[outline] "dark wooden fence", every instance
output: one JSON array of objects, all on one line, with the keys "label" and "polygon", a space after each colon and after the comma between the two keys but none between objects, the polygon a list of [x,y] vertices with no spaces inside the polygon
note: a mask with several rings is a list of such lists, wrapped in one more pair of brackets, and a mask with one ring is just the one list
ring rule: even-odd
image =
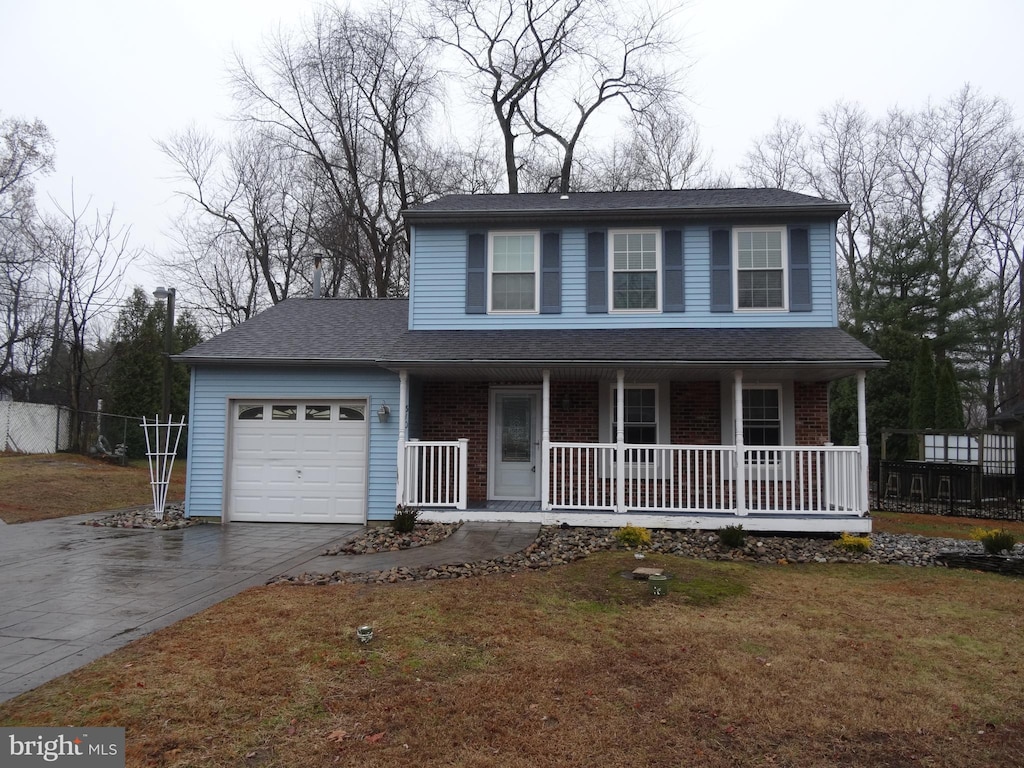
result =
[{"label": "dark wooden fence", "polygon": [[875,507],[882,510],[1006,520],[1024,520],[1024,516],[1018,496],[1015,476],[985,473],[980,465],[974,464],[884,460],[880,462],[876,490]]}]

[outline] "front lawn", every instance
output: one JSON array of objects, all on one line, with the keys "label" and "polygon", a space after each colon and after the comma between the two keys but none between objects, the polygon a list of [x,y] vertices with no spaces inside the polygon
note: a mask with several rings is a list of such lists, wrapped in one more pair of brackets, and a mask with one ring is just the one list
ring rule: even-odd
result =
[{"label": "front lawn", "polygon": [[969,539],[973,530],[980,527],[988,529],[1002,528],[1014,533],[1019,541],[1024,539],[1024,522],[898,512],[873,511],[871,514],[873,531],[900,534],[909,534],[935,537]]},{"label": "front lawn", "polygon": [[[266,587],[253,589],[1,706],[3,725],[125,725],[129,766],[690,766],[1018,766],[1024,763],[1024,643],[1024,581],[964,571],[864,565],[790,566],[719,563],[650,555],[642,565],[663,567],[674,575],[668,597],[651,597],[645,584],[621,577],[638,564],[630,553],[608,552],[550,571],[394,586]],[[355,629],[371,623],[376,637],[367,646],[356,642]]]},{"label": "front lawn", "polygon": [[[145,459],[131,461],[126,468],[100,459],[75,454],[0,454],[0,519],[7,523],[17,523],[152,504],[152,495],[149,470]],[[175,462],[168,497],[169,502],[184,499],[185,461],[180,459]]]}]

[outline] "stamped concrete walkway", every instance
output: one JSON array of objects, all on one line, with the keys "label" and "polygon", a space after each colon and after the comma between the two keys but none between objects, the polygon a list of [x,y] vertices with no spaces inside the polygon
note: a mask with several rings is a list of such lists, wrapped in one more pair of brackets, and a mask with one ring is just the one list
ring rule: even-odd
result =
[{"label": "stamped concrete walkway", "polygon": [[379,570],[397,565],[441,565],[495,557],[527,547],[539,527],[504,524],[466,524],[445,542],[416,549],[378,555],[320,557],[322,551],[358,534],[362,526],[249,523],[199,526],[175,531],[135,530],[82,526],[78,523],[98,516],[87,515],[6,526],[0,532],[0,701],[4,701],[81,666],[151,632],[171,624],[282,573]]}]

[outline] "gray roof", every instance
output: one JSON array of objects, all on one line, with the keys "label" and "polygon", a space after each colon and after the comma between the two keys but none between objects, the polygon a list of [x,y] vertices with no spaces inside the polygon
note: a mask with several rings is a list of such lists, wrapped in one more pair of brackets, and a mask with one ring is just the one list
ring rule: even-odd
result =
[{"label": "gray roof", "polygon": [[409,331],[407,299],[324,299],[292,298],[260,314],[250,320],[184,352],[175,359],[194,365],[241,364],[378,365],[383,367],[577,365],[687,365],[716,367],[739,364],[786,365],[818,364],[844,368],[881,366],[885,362],[874,352],[838,328],[736,328],[505,330],[459,330]]},{"label": "gray roof", "polygon": [[617,219],[684,219],[746,216],[795,215],[836,218],[848,211],[848,204],[779,189],[757,188],[725,188],[650,191],[464,195],[450,195],[404,211],[405,220],[411,224],[511,219],[597,219],[611,216]]}]

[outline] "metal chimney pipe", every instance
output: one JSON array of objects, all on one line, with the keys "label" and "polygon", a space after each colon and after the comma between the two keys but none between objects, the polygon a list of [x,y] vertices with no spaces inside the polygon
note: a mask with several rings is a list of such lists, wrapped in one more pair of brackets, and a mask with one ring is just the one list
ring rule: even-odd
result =
[{"label": "metal chimney pipe", "polygon": [[314,267],[312,293],[313,298],[318,299],[322,297],[322,269],[321,265],[322,259],[322,254],[318,252],[319,253],[314,253]]}]

